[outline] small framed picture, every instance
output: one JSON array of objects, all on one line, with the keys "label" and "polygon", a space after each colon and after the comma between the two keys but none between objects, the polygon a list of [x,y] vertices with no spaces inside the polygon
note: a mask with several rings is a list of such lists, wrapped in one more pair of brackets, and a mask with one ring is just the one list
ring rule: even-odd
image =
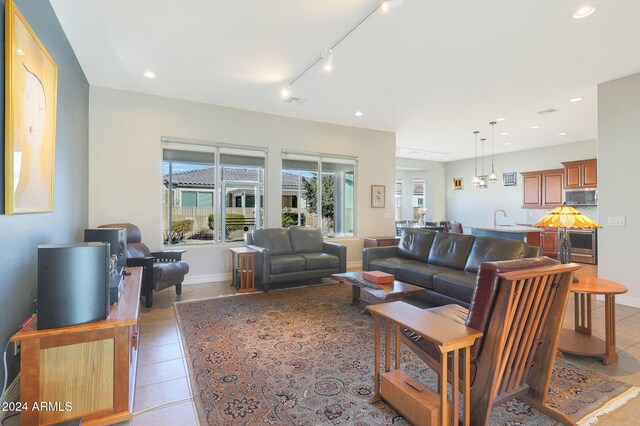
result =
[{"label": "small framed picture", "polygon": [[371,185],[371,208],[385,208],[385,185]]},{"label": "small framed picture", "polygon": [[462,177],[455,177],[457,178],[453,178],[453,189],[456,190],[460,190],[464,189],[464,182]]},{"label": "small framed picture", "polygon": [[503,173],[503,186],[517,186],[517,173],[515,172],[506,172],[508,173]]}]

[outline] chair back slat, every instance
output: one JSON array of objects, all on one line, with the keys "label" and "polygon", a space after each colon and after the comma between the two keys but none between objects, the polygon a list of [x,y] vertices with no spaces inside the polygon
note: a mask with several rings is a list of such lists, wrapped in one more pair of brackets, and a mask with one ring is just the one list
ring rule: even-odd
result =
[{"label": "chair back slat", "polygon": [[496,277],[498,295],[485,338],[485,345],[478,358],[479,363],[477,376],[471,390],[472,413],[476,405],[476,413],[488,421],[488,414],[480,406],[487,403],[489,407],[495,402],[526,392],[544,400],[551,375],[560,331],[574,271],[578,269],[580,265],[568,264],[503,273]]}]

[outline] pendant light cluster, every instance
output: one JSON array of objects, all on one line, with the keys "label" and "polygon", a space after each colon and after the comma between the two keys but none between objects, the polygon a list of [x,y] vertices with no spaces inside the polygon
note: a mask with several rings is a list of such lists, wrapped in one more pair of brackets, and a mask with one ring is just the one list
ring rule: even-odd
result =
[{"label": "pendant light cluster", "polygon": [[325,72],[332,72],[334,65],[334,49],[345,39],[372,15],[379,9],[385,13],[403,4],[405,0],[384,0],[377,2],[373,8],[363,16],[342,35],[310,63],[305,69],[290,80],[286,86],[281,89],[280,94],[283,99],[288,102],[293,96],[293,92],[292,85],[317,64],[322,62],[322,67]]},{"label": "pendant light cluster", "polygon": [[488,183],[494,183],[498,180],[494,165],[494,130],[497,123],[495,120],[489,123],[491,126],[491,173],[487,176],[484,171],[484,147],[486,138],[480,138],[481,146],[481,170],[479,175],[478,172],[478,137],[479,131],[474,131],[475,138],[474,173],[474,177],[472,181],[473,185],[477,188],[488,188]]}]

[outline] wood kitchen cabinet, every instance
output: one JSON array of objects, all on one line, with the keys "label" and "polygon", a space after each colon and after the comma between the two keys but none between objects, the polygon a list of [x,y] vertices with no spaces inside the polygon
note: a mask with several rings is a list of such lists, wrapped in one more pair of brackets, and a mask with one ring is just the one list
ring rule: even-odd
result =
[{"label": "wood kitchen cabinet", "polygon": [[567,162],[563,162],[564,170],[564,189],[597,188],[597,159],[590,159],[588,160],[583,160]]},{"label": "wood kitchen cabinet", "polygon": [[551,208],[556,207],[562,204],[563,173],[564,169],[551,169],[553,170],[534,171],[521,173],[523,180],[523,208]]},{"label": "wood kitchen cabinet", "polygon": [[557,228],[544,228],[544,232],[541,235],[541,239],[540,244],[542,255],[554,258],[557,258],[558,252],[558,237]]}]

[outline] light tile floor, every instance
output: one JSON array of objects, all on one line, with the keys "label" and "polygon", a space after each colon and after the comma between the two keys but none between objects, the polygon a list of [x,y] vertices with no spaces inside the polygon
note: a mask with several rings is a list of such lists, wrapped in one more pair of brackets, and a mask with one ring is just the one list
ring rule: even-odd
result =
[{"label": "light tile floor", "polygon": [[[154,306],[150,309],[143,308],[140,321],[141,332],[133,420],[122,424],[162,426],[179,424],[185,426],[198,424],[188,376],[186,362],[178,332],[173,303],[177,301],[192,300],[236,293],[235,289],[227,283],[184,285],[182,296],[176,296],[172,288],[154,294]],[[602,365],[597,359],[567,355],[566,359],[636,386],[640,386],[640,309],[620,305],[616,305],[617,344],[620,356],[620,360],[608,366]],[[600,418],[599,424],[603,426],[612,425],[640,425],[640,396],[613,413]],[[594,301],[593,307],[594,335],[604,337],[604,303]],[[573,327],[573,298],[571,298],[565,321],[565,327]],[[597,268],[587,267],[580,271],[583,274],[597,274]]]}]

